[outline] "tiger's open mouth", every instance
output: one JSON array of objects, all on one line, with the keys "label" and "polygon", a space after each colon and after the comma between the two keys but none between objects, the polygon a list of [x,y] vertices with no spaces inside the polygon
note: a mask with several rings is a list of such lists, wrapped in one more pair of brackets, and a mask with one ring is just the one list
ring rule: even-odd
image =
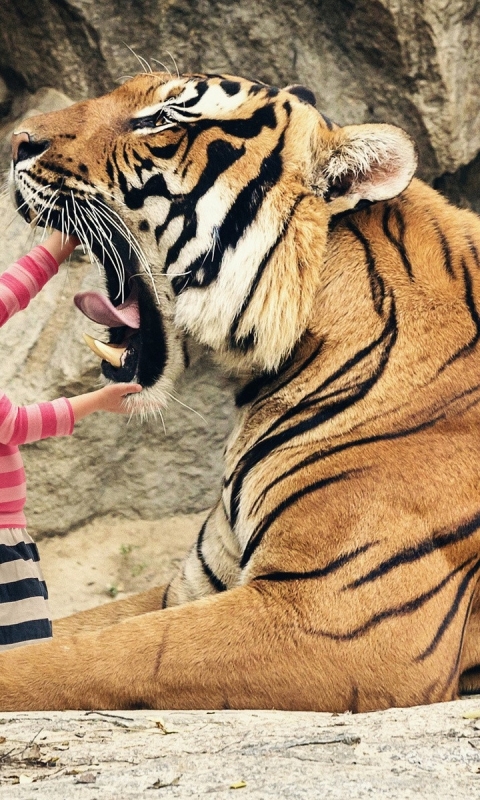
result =
[{"label": "tiger's open mouth", "polygon": [[[104,269],[108,296],[93,291],[79,293],[74,298],[75,304],[86,317],[107,328],[106,343],[85,335],[86,342],[102,360],[101,369],[106,378],[115,382],[139,382],[145,389],[154,386],[164,374],[168,356],[166,332],[157,294],[152,281],[147,262],[124,222],[97,198],[89,198],[88,208],[81,199],[60,195],[55,201],[55,205],[45,203],[39,208],[27,202],[16,185],[14,195],[18,210],[29,224],[34,218],[36,226],[53,228],[69,235],[74,234]],[[93,229],[92,221],[97,223]]]},{"label": "tiger's open mouth", "polygon": [[[134,380],[137,373],[141,346],[140,331],[140,316],[136,289],[134,288],[125,302],[115,307],[110,299],[98,292],[90,291],[79,293],[74,296],[74,303],[89,319],[110,329],[110,343],[106,344],[84,333],[85,341],[89,346],[102,360],[102,368],[107,377],[128,382]],[[113,344],[115,330],[119,328],[118,334],[122,341],[118,344]]]},{"label": "tiger's open mouth", "polygon": [[138,382],[145,388],[153,386],[163,374],[167,359],[166,338],[161,315],[150,289],[139,274],[138,258],[121,235],[113,233],[110,242],[88,242],[89,246],[105,271],[108,296],[92,291],[77,293],[74,298],[75,304],[84,315],[93,321],[106,327],[108,331],[108,343],[85,336],[87,343],[102,360],[101,369],[107,379],[117,382]]}]

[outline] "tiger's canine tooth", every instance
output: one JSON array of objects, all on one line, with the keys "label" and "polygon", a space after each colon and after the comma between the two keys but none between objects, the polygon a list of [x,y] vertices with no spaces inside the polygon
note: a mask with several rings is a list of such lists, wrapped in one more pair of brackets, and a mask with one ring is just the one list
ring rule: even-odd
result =
[{"label": "tiger's canine tooth", "polygon": [[107,344],[96,339],[85,333],[83,335],[84,340],[90,349],[98,356],[102,359],[108,361],[113,366],[118,368],[122,366],[122,357],[127,348],[121,345],[117,345]]}]

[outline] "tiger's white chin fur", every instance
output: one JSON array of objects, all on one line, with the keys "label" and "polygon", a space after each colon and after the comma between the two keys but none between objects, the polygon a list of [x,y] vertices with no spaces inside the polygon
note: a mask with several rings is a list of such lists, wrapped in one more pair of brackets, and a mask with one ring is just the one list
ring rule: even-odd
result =
[{"label": "tiger's white chin fur", "polygon": [[166,408],[173,395],[174,381],[167,378],[162,378],[161,381],[151,388],[145,388],[140,392],[127,395],[124,400],[125,413],[131,416],[139,417],[142,422],[150,418],[155,418],[162,415],[162,411]]}]

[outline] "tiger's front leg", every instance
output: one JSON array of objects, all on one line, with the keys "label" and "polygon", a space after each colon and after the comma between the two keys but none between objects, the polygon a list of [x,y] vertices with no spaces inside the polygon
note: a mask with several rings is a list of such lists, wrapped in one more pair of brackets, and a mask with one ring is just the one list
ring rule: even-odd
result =
[{"label": "tiger's front leg", "polygon": [[27,710],[150,707],[160,708],[285,707],[310,708],[312,676],[308,665],[313,659],[306,657],[300,669],[293,656],[297,647],[287,631],[282,631],[283,609],[269,596],[251,585],[181,606],[139,616],[101,630],[56,638],[47,643],[9,651],[0,655],[0,710]]},{"label": "tiger's front leg", "polygon": [[414,663],[409,645],[418,631],[412,633],[410,621],[402,621],[402,630],[393,629],[387,639],[372,629],[366,638],[342,641],[324,635],[305,611],[312,598],[303,596],[305,589],[291,584],[287,587],[261,581],[181,606],[139,616],[98,631],[54,639],[43,644],[8,651],[0,656],[0,710],[110,709],[135,707],[166,708],[267,708],[334,711],[365,710],[421,703],[428,688],[430,702],[452,698],[452,691],[446,696],[444,681],[437,681],[432,689],[432,664]]},{"label": "tiger's front leg", "polygon": [[53,621],[53,636],[62,636],[101,629],[129,618],[161,609],[167,587],[160,586],[129,597],[79,612]]}]

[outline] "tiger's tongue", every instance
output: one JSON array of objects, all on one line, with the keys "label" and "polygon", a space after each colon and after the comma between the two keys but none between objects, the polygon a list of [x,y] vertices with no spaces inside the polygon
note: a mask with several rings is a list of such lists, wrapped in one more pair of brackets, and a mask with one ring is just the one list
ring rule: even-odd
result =
[{"label": "tiger's tongue", "polygon": [[107,297],[96,291],[87,291],[78,293],[74,297],[74,302],[78,309],[86,316],[93,321],[110,328],[124,326],[134,329],[140,328],[140,317],[136,293],[132,292],[124,303],[115,307]]}]

